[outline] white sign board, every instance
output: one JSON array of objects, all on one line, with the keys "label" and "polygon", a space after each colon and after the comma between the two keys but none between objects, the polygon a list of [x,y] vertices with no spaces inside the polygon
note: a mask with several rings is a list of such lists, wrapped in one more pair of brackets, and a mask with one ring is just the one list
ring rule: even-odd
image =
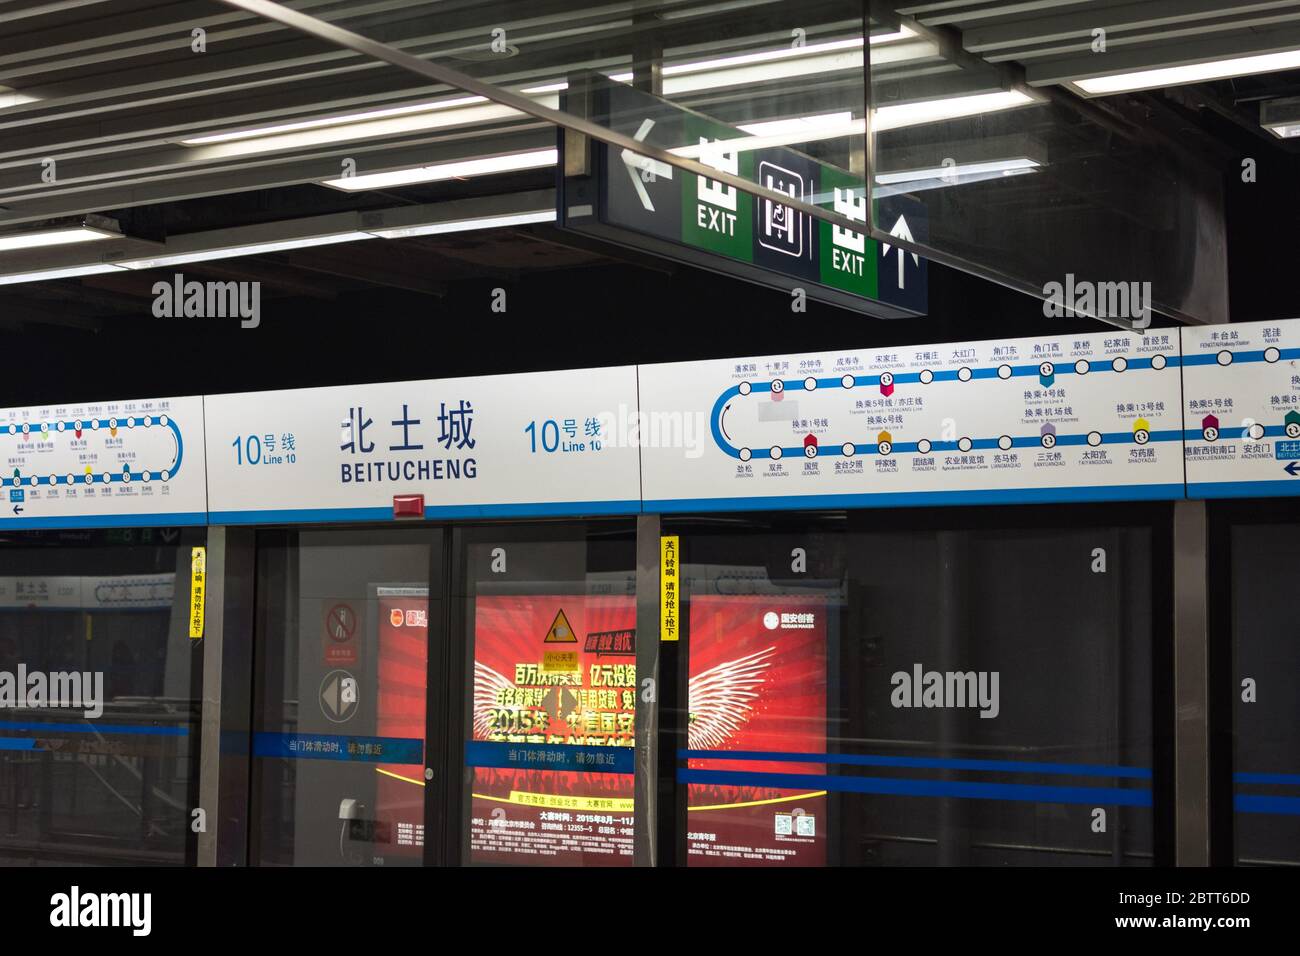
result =
[{"label": "white sign board", "polygon": [[23,408],[0,411],[0,495],[0,528],[13,529],[177,525],[199,525],[207,523],[202,398],[188,397]]},{"label": "white sign board", "polygon": [[214,396],[206,399],[211,524],[376,520],[393,519],[397,497],[424,495],[423,516],[431,519],[629,513],[639,510],[638,447],[627,442],[615,423],[636,413],[636,369],[621,367]]},{"label": "white sign board", "polygon": [[[641,412],[653,435],[642,455],[645,511],[766,508],[846,507],[1178,498],[1184,496],[1178,332],[1168,329],[1142,334],[1116,331],[1081,335],[887,348],[640,367]],[[654,424],[677,419],[698,423],[682,433],[703,433],[705,441],[685,444],[654,438]]]},{"label": "white sign board", "polygon": [[1300,320],[1183,328],[1186,474],[1188,496],[1194,498],[1300,494]]}]

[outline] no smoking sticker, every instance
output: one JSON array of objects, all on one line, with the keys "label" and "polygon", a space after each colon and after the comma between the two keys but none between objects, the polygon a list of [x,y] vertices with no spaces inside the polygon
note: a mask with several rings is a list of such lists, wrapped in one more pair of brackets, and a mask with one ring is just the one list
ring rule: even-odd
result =
[{"label": "no smoking sticker", "polygon": [[323,663],[328,666],[341,667],[345,666],[356,667],[360,661],[360,643],[356,638],[358,620],[356,612],[352,605],[345,603],[335,603],[326,609],[324,623],[323,652]]}]

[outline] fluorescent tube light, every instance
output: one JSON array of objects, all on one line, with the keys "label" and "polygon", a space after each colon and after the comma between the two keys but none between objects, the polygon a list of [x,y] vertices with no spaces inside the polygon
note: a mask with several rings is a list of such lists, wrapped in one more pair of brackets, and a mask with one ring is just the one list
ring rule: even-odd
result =
[{"label": "fluorescent tube light", "polygon": [[1072,85],[1088,96],[1105,95],[1136,90],[1174,86],[1253,74],[1281,71],[1300,67],[1300,50],[1287,51],[1215,60],[1201,63],[1158,68],[1070,81]]},{"label": "fluorescent tube light", "polygon": [[879,107],[874,111],[872,126],[876,132],[983,114],[1022,106],[1037,102],[1033,97],[1019,90],[1010,90]]},{"label": "fluorescent tube light", "polygon": [[[689,145],[673,148],[670,152],[685,157],[696,158],[718,150],[717,142],[725,142],[729,151],[748,151],[864,134],[866,124],[846,111],[813,116],[746,124],[738,128],[751,135],[700,145]],[[998,111],[1037,102],[1030,96],[1020,91],[1002,91],[993,93],[887,106],[876,110],[873,116],[873,131],[881,131]]]},{"label": "fluorescent tube light", "polygon": [[1261,125],[1276,136],[1284,139],[1300,137],[1300,96],[1261,102]]},{"label": "fluorescent tube light", "polygon": [[548,148],[404,169],[379,173],[325,180],[321,184],[345,191],[356,191],[389,188],[417,183],[423,183],[553,166],[557,161],[557,149]]},{"label": "fluorescent tube light", "polygon": [[39,101],[40,97],[33,96],[15,91],[8,87],[0,86],[0,109],[5,109],[10,107]]},{"label": "fluorescent tube light", "polygon": [[51,280],[119,271],[119,267],[112,264],[97,263],[88,265],[42,270],[32,272],[7,275],[0,275],[0,285],[4,285]]},{"label": "fluorescent tube light", "polygon": [[950,180],[956,177],[994,174],[1013,175],[1031,170],[1040,166],[1039,162],[1027,157],[1016,157],[1005,159],[890,172],[876,175],[875,180],[882,184],[893,184],[935,179]]},{"label": "fluorescent tube light", "polygon": [[386,239],[399,239],[420,236],[433,235],[555,221],[556,215],[554,208],[536,211],[409,226],[374,230],[371,234]]},{"label": "fluorescent tube light", "polygon": [[373,238],[370,233],[354,231],[325,236],[309,237],[162,255],[145,259],[123,261],[115,264],[125,269],[141,270],[235,257],[265,254],[296,249],[363,240]]},{"label": "fluorescent tube light", "polygon": [[78,225],[36,230],[31,232],[0,235],[0,251],[20,250],[114,238],[122,238],[121,234],[106,229],[83,225]]},{"label": "fluorescent tube light", "polygon": [[[454,120],[445,119],[445,112],[490,104],[490,100],[481,96],[461,96],[447,99],[371,109],[357,112],[203,135],[180,140],[180,144],[193,147],[245,141],[312,131],[335,130],[335,135],[314,141],[328,142],[365,136],[375,134],[356,130],[355,126],[401,117],[428,117],[428,123],[421,124],[417,119],[411,129],[424,129],[453,124]],[[551,94],[567,89],[567,82],[555,82],[550,84],[524,89],[519,92],[531,95]],[[496,106],[496,110],[508,110],[509,115],[523,115],[512,109]],[[559,105],[554,101],[546,105]]]}]

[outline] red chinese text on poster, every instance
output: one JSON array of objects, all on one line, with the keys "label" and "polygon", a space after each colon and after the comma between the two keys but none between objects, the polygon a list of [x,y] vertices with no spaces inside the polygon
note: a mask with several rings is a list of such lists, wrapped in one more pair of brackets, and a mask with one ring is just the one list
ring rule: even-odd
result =
[{"label": "red chinese text on poster", "polygon": [[[579,745],[592,748],[633,747],[635,702],[635,605],[632,597],[568,595],[481,596],[475,603],[473,740],[502,743]],[[620,773],[475,767],[470,813],[471,862],[540,865],[630,865],[632,858],[633,776]]]},{"label": "red chinese text on poster", "polygon": [[[691,750],[825,754],[827,602],[819,598],[758,595],[702,596],[691,599],[689,625],[689,747]],[[760,778],[744,784],[689,783],[688,788],[688,863],[695,866],[779,865],[819,866],[826,863],[826,795],[824,790],[788,790],[763,785]],[[824,775],[825,764],[771,760],[725,760],[693,759],[687,762],[691,770]]]}]

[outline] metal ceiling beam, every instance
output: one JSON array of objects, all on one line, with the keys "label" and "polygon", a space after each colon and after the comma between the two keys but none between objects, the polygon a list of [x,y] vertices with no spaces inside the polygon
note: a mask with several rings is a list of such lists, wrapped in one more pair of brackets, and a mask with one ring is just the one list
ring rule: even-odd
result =
[{"label": "metal ceiling beam", "polygon": [[1028,64],[1025,71],[1027,82],[1034,86],[1067,83],[1079,79],[1206,62],[1216,60],[1300,49],[1300,26],[1263,31],[1253,31],[1240,35],[1218,35],[1108,51],[1104,54],[1084,54]]},{"label": "metal ceiling beam", "polygon": [[864,224],[841,214],[762,186],[738,176],[648,144],[584,118],[543,106],[530,98],[436,63],[430,62],[329,23],[287,9],[268,0],[218,0],[225,4],[247,10],[280,22],[330,43],[347,48],[433,80],[450,84],[469,93],[482,96],[563,128],[567,128],[613,147],[651,158],[684,171],[732,186],[749,194],[768,199],[809,216],[853,231],[863,231]]},{"label": "metal ceiling beam", "polygon": [[[1140,0],[1075,11],[1066,11],[1035,18],[1019,18],[991,22],[963,30],[963,45],[970,51],[982,54],[1003,51],[1014,53],[1026,47],[1031,49],[1060,41],[1082,43],[1084,49],[1090,49],[1093,29],[1106,29],[1108,50],[1119,32],[1139,32],[1140,36],[1124,38],[1128,42],[1162,37],[1166,28],[1228,18],[1242,29],[1261,23],[1300,18],[1300,0]],[[1203,29],[1206,25],[1201,24],[1192,29]]]}]

